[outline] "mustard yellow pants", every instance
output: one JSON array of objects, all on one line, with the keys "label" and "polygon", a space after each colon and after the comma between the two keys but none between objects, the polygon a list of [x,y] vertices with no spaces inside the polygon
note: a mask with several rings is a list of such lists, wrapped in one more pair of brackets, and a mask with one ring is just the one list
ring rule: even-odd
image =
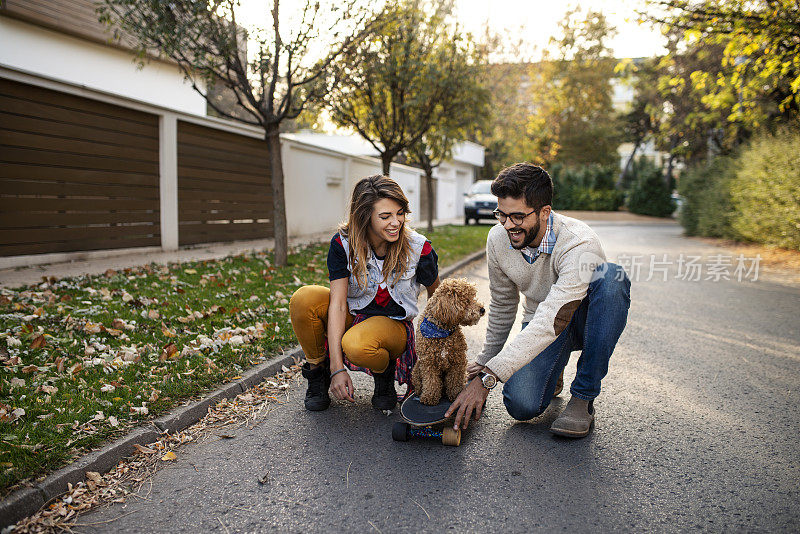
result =
[{"label": "mustard yellow pants", "polygon": [[[346,318],[345,331],[341,342],[343,353],[351,363],[378,373],[385,371],[389,364],[390,358],[398,358],[406,349],[406,330],[401,321],[381,316],[370,317],[352,327],[354,317],[348,313]],[[327,324],[330,295],[330,290],[324,286],[310,285],[299,288],[292,296],[290,302],[290,317],[293,329],[309,363],[318,364],[324,361]]]}]

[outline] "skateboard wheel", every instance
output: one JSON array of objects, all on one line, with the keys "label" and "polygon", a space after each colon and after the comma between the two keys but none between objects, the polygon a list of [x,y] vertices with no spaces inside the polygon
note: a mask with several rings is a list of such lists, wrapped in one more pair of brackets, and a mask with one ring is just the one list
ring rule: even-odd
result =
[{"label": "skateboard wheel", "polygon": [[455,430],[451,427],[445,426],[442,432],[442,444],[450,446],[459,446],[461,438],[461,430]]},{"label": "skateboard wheel", "polygon": [[410,425],[402,422],[398,422],[393,424],[392,431],[392,436],[393,440],[398,441],[408,441]]}]

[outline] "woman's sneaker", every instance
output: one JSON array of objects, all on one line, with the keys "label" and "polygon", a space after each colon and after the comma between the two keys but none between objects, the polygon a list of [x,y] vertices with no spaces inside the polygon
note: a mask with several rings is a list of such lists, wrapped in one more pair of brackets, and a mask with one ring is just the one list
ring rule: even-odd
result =
[{"label": "woman's sneaker", "polygon": [[302,370],[302,375],[308,382],[308,388],[306,394],[304,403],[307,410],[314,411],[321,411],[327,409],[330,405],[331,401],[328,390],[331,382],[329,365],[327,360],[316,368],[312,368],[308,362],[304,363]]}]

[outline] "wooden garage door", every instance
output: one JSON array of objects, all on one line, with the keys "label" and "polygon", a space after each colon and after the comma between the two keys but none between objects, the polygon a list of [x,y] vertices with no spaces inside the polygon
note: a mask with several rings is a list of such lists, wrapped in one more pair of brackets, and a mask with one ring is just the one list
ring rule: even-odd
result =
[{"label": "wooden garage door", "polygon": [[180,121],[178,121],[178,179],[179,245],[210,242],[273,237],[271,181],[269,170],[267,145],[265,141]]},{"label": "wooden garage door", "polygon": [[157,116],[0,78],[0,256],[76,251],[160,245],[158,154],[158,121]]}]

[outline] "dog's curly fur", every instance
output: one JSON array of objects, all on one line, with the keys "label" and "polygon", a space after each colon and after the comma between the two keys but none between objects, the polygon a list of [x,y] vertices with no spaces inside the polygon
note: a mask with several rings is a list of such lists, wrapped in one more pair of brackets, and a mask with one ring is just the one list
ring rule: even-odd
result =
[{"label": "dog's curly fur", "polygon": [[465,279],[445,279],[430,298],[420,318],[420,322],[425,318],[442,328],[454,331],[450,336],[443,338],[423,338],[418,325],[416,331],[416,348],[418,359],[412,371],[412,383],[422,403],[429,405],[437,405],[443,393],[453,402],[465,385],[467,358],[467,347],[465,338],[460,327],[476,324],[485,311],[482,304],[476,300],[476,287]]}]

